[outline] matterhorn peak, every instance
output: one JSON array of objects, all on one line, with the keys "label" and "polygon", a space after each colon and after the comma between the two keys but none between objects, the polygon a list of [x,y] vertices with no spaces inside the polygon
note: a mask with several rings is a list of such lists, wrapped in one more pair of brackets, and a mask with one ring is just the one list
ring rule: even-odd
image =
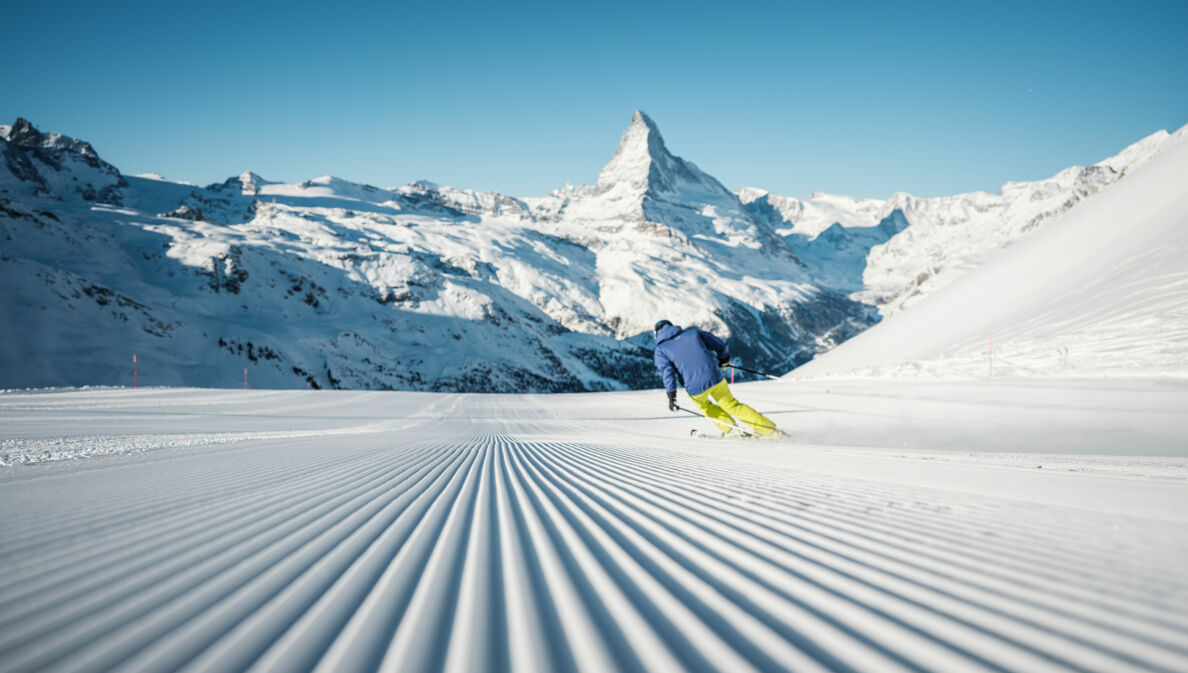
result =
[{"label": "matterhorn peak", "polygon": [[655,123],[644,111],[638,109],[634,111],[631,121],[631,126],[639,125],[643,125],[651,132],[659,135],[659,130]]},{"label": "matterhorn peak", "polygon": [[613,184],[627,183],[636,188],[645,189],[649,186],[649,173],[653,172],[654,163],[672,161],[656,123],[641,110],[636,110],[632,116],[631,123],[624,132],[613,157],[599,173],[598,182],[599,187],[608,187]]}]

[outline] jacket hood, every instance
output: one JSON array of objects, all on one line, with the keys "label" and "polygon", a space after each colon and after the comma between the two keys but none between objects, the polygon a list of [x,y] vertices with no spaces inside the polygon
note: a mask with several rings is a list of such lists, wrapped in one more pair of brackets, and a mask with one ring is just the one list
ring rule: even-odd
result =
[{"label": "jacket hood", "polygon": [[657,344],[676,336],[682,332],[684,328],[670,324],[661,328],[655,335],[655,340]]}]

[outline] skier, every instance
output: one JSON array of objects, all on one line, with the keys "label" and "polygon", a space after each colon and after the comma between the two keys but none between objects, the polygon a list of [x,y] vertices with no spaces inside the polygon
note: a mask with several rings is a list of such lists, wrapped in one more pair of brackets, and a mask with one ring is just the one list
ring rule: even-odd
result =
[{"label": "skier", "polygon": [[654,327],[655,347],[654,360],[664,382],[670,411],[677,411],[676,388],[678,380],[684,384],[687,393],[696,406],[719,426],[724,436],[731,436],[738,427],[734,422],[734,417],[750,425],[756,435],[763,437],[779,437],[783,435],[771,421],[747,405],[735,400],[720,369],[730,360],[728,345],[713,334],[693,327],[683,329],[667,320],[659,320]]}]

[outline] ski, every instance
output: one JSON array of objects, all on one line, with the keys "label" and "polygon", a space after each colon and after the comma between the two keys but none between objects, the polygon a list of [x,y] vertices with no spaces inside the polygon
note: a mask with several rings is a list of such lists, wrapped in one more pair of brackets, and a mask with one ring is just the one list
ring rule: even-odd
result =
[{"label": "ski", "polygon": [[701,439],[722,440],[743,440],[765,442],[772,442],[795,443],[793,436],[778,431],[778,436],[767,436],[765,437],[750,433],[732,433],[727,435],[708,433],[695,428],[690,431],[690,437]]},{"label": "ski", "polygon": [[750,434],[744,435],[740,433],[732,433],[729,435],[717,434],[704,432],[697,429],[692,429],[689,436],[701,439],[723,440],[730,439],[740,440],[749,439],[753,439],[756,437]]}]

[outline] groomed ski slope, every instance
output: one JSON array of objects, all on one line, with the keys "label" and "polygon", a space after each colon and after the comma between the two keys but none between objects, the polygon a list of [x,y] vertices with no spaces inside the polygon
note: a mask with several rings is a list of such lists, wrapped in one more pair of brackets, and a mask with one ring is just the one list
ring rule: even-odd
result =
[{"label": "groomed ski slope", "polygon": [[1185,456],[1187,386],[1179,383],[950,383],[780,382],[736,386],[736,392],[797,436],[796,444],[690,439],[687,433],[704,422],[667,412],[660,392],[535,396],[446,395],[399,393],[114,389],[0,394],[0,540],[0,671],[680,671],[1188,671],[1188,461]]}]

